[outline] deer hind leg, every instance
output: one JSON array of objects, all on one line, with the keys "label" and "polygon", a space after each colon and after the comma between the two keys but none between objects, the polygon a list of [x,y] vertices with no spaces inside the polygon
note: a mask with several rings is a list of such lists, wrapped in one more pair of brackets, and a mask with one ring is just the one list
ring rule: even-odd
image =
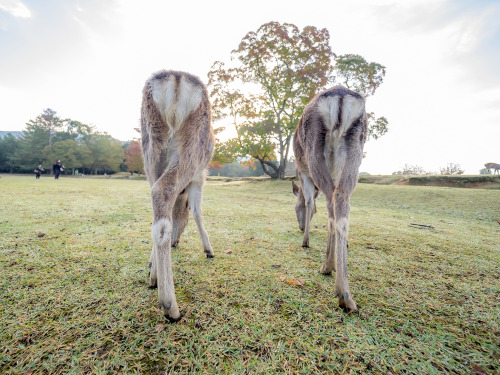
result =
[{"label": "deer hind leg", "polygon": [[336,188],[334,195],[334,221],[335,239],[336,269],[335,290],[336,294],[339,298],[339,306],[352,311],[358,310],[356,304],[352,298],[349,287],[347,276],[347,239],[349,223],[349,217],[350,205],[349,201],[350,197],[350,191],[345,191],[347,190],[341,185]]},{"label": "deer hind leg", "polygon": [[176,202],[173,209],[173,219],[172,240],[172,247],[177,247],[181,236],[188,222],[189,216],[189,206],[187,193],[183,192],[177,197]]},{"label": "deer hind leg", "polygon": [[314,213],[314,205],[315,185],[310,177],[301,173],[300,178],[301,176],[302,191],[304,196],[305,204],[305,220],[303,242],[302,247],[309,247],[309,240],[310,224],[312,217]]},{"label": "deer hind leg", "polygon": [[156,283],[158,288],[159,306],[163,311],[166,318],[172,321],[176,321],[180,319],[181,315],[177,305],[174,286],[171,256],[171,239],[173,226],[172,215],[173,206],[181,189],[176,184],[176,177],[170,176],[169,172],[165,173],[156,181],[151,190],[153,213],[153,223],[151,227],[153,242],[153,249],[151,257],[153,260],[152,270],[154,266],[156,272],[152,271],[150,274],[150,286],[154,283],[153,276],[156,276]]},{"label": "deer hind leg", "polygon": [[325,260],[319,272],[326,275],[331,275],[332,271],[336,270],[335,244],[336,237],[335,235],[334,212],[334,204],[332,200],[333,194],[333,189],[328,189],[328,191],[325,195],[326,199],[328,214],[328,233],[326,255]]},{"label": "deer hind leg", "polygon": [[152,249],[150,256],[149,265],[149,279],[148,283],[150,288],[156,288],[157,286],[157,274],[156,253],[156,249],[154,245],[154,243]]},{"label": "deer hind leg", "polygon": [[194,181],[193,180],[186,190],[189,197],[189,203],[196,223],[198,228],[204,249],[207,258],[213,258],[215,255],[213,249],[209,240],[208,234],[203,224],[202,217],[201,201],[202,197],[202,182]]}]

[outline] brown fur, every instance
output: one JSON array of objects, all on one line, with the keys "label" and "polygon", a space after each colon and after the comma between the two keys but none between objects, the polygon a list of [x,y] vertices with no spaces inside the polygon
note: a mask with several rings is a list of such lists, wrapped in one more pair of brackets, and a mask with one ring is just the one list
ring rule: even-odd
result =
[{"label": "brown fur", "polygon": [[[367,124],[363,98],[358,94],[345,88],[337,86],[316,96],[306,107],[295,132],[293,144],[297,167],[298,176],[301,182],[301,187],[294,186],[294,192],[297,197],[296,211],[300,229],[304,231],[303,247],[309,246],[309,229],[310,221],[316,209],[315,204],[316,188],[325,194],[329,218],[327,250],[326,258],[320,272],[324,274],[329,274],[336,269],[335,292],[339,299],[339,305],[353,311],[358,309],[350,293],[347,278],[347,243],[348,219],[350,208],[350,196],[357,183],[359,166],[362,160],[363,148],[367,135]],[[325,118],[324,103],[330,100],[338,104],[337,110],[329,110],[331,122]],[[350,118],[349,113],[356,113],[355,117]],[[350,120],[344,120],[344,114]]]},{"label": "brown fur", "polygon": [[[143,92],[141,115],[142,148],[145,172],[151,187],[153,218],[152,231],[153,247],[150,259],[150,276],[149,283],[151,287],[158,286],[159,305],[168,319],[175,321],[181,318],[175,297],[171,259],[171,245],[176,246],[188,220],[190,207],[196,221],[207,257],[213,257],[214,254],[201,218],[201,193],[205,178],[206,168],[213,154],[214,144],[214,137],[211,125],[211,110],[206,87],[198,78],[187,73],[172,71],[160,71],[152,76],[146,83]],[[155,99],[170,103],[164,113]],[[191,111],[176,111],[180,108],[189,108],[190,102],[197,104],[199,98],[199,104]],[[184,94],[194,92],[199,96]]]}]

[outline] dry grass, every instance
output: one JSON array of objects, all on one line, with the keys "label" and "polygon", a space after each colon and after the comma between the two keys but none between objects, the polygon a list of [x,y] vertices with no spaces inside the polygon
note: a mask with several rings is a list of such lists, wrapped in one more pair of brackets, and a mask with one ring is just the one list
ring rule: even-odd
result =
[{"label": "dry grass", "polygon": [[[194,221],[190,220],[179,249],[172,250],[178,304],[187,312],[178,324],[168,324],[157,309],[156,291],[146,288],[147,265],[150,249],[150,202],[147,183],[143,180],[43,178],[37,182],[33,177],[2,176],[0,180],[0,320],[0,373],[196,373],[414,373],[495,373],[499,367],[499,271],[500,191],[490,190],[360,184],[353,195],[349,241],[349,268],[351,289],[361,312],[349,316],[339,309],[333,296],[333,278],[318,274],[326,242],[324,197],[320,198],[309,250],[301,247],[302,234],[296,226],[290,182],[268,181],[212,181],[205,188],[204,217],[217,258],[205,259]],[[305,280],[304,286],[294,286],[280,279],[284,276]]]}]

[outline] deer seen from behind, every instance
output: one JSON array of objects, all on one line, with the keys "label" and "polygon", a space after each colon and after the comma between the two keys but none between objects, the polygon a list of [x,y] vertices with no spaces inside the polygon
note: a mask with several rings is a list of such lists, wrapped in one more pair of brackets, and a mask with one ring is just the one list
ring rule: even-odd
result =
[{"label": "deer seen from behind", "polygon": [[214,137],[211,125],[211,110],[205,85],[196,77],[188,73],[173,71],[161,71],[154,74],[146,82],[143,92],[141,119],[142,150],[144,162],[144,170],[151,187],[153,219],[151,228],[153,243],[149,266],[149,286],[158,288],[159,307],[163,310],[165,317],[171,321],[178,321],[181,316],[176,300],[171,260],[171,246],[176,246],[188,220],[190,208],[196,222],[207,258],[215,256],[202,220],[201,204],[202,190],[205,179],[207,166],[213,154],[214,146]]},{"label": "deer seen from behind", "polygon": [[336,270],[335,285],[335,296],[339,298],[339,305],[349,311],[356,311],[357,307],[350,292],[347,276],[347,240],[350,205],[350,197],[357,183],[359,167],[363,156],[363,149],[367,136],[367,124],[364,98],[357,93],[340,86],[336,86],[314,97],[304,111],[294,135],[293,145],[296,161],[298,177],[301,183],[300,187],[292,183],[294,194],[298,197],[295,209],[300,229],[304,231],[303,246],[309,247],[309,228],[311,219],[316,210],[315,200],[320,190],[325,195],[328,212],[328,237],[325,262],[319,271],[327,276]]}]

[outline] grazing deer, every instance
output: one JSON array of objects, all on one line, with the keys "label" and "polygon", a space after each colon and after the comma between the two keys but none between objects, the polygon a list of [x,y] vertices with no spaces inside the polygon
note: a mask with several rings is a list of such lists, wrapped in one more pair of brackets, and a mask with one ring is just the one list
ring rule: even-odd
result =
[{"label": "grazing deer", "polygon": [[363,147],[367,137],[367,124],[364,98],[357,93],[340,86],[336,86],[314,97],[304,111],[294,135],[293,145],[296,161],[298,176],[301,182],[300,188],[292,182],[294,194],[298,197],[295,209],[300,229],[304,231],[303,246],[309,247],[309,231],[310,221],[316,210],[315,200],[320,190],[325,195],[328,212],[328,239],[325,261],[319,272],[329,275],[336,269],[335,294],[339,299],[339,305],[351,311],[358,309],[350,293],[347,277],[347,246],[348,220],[350,208],[350,196],[356,185],[358,177],[358,171],[363,155]]},{"label": "grazing deer", "polygon": [[[487,163],[484,165],[488,171],[491,169],[494,169],[494,174],[499,173],[500,175],[500,164],[494,163]],[[491,172],[487,172],[489,173]]]},{"label": "grazing deer", "polygon": [[141,117],[142,150],[144,162],[144,170],[151,187],[153,222],[151,227],[153,243],[149,266],[150,270],[149,281],[150,287],[158,287],[159,305],[167,319],[177,322],[181,317],[176,300],[171,261],[171,245],[176,246],[187,223],[190,209],[192,210],[201,238],[206,256],[210,258],[215,256],[202,220],[201,204],[202,190],[205,179],[207,166],[213,154],[214,146],[214,137],[211,125],[211,111],[206,87],[198,78],[188,73],[173,71],[161,71],[156,73],[147,81],[143,90]]}]

